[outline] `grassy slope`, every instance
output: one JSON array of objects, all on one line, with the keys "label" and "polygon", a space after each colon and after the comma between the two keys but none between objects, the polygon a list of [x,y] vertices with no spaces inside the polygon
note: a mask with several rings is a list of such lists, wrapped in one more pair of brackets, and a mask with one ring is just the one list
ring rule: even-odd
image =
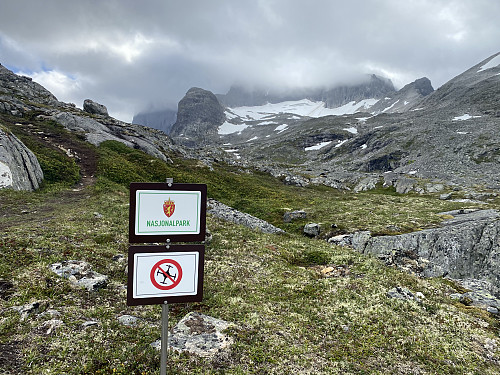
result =
[{"label": "grassy slope", "polygon": [[[200,182],[208,184],[209,196],[265,219],[288,231],[288,235],[266,235],[210,217],[207,224],[214,238],[206,247],[204,303],[174,305],[171,311],[171,325],[193,309],[236,324],[229,332],[236,340],[231,352],[211,360],[174,352],[170,357],[169,374],[211,373],[258,374],[318,373],[389,374],[495,374],[500,371],[499,352],[490,340],[498,340],[498,321],[483,311],[452,301],[447,295],[455,290],[449,283],[438,279],[418,279],[346,248],[332,247],[325,242],[300,236],[300,229],[304,222],[282,223],[282,214],[287,209],[306,209],[310,221],[321,222],[326,229],[335,223],[341,230],[368,229],[382,234],[388,225],[398,225],[404,232],[435,224],[439,219],[437,212],[460,207],[456,204],[431,197],[393,195],[390,191],[358,194],[342,193],[328,188],[300,188],[285,186],[270,177],[219,164],[212,171],[198,162],[174,158],[174,164],[165,164],[139,151],[126,148],[114,142],[106,142],[97,150],[99,158],[97,185],[73,192],[66,181],[53,181],[36,193],[0,191],[0,278],[15,285],[9,299],[0,299],[0,369],[21,373],[151,374],[159,372],[159,354],[148,345],[159,337],[160,308],[156,306],[127,307],[123,287],[126,283],[125,263],[111,260],[115,254],[127,255],[128,197],[127,184],[132,181],[162,181],[168,176],[179,182]],[[75,288],[49,271],[48,264],[70,259],[87,260],[96,271],[109,275],[110,285],[94,294]],[[41,301],[41,312],[57,309],[64,324],[48,335],[44,323],[53,318],[50,314],[31,315],[24,322],[11,307]],[[398,284],[427,296],[423,304],[386,298],[385,293]],[[143,318],[136,327],[126,327],[118,324],[117,316],[129,314]],[[324,265],[342,267],[342,276],[326,278],[319,272]],[[100,325],[82,329],[81,323],[96,319]]]}]

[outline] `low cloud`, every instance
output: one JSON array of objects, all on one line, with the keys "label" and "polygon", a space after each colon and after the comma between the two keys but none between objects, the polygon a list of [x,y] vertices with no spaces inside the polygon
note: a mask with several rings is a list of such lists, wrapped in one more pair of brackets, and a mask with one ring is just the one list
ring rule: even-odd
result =
[{"label": "low cloud", "polygon": [[3,3],[0,15],[0,63],[19,72],[24,72],[53,92],[60,100],[82,105],[84,99],[91,98],[107,106],[110,114],[130,122],[134,113],[146,108],[174,107],[190,87],[197,86],[224,94],[234,82],[271,87],[321,86],[351,82],[362,74],[373,73],[386,76],[398,87],[424,76],[429,77],[436,88],[468,68],[498,51],[500,2],[493,0],[445,0],[409,2],[382,0],[376,2],[317,0],[299,3],[282,0],[234,1],[229,0],[168,2],[161,0],[118,0],[96,1],[19,0]]}]

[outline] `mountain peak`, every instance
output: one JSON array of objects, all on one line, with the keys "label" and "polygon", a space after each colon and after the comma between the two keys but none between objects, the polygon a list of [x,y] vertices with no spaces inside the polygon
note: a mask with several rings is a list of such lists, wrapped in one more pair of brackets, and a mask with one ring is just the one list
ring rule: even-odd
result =
[{"label": "mountain peak", "polygon": [[195,87],[191,87],[187,92],[183,99],[178,103],[177,121],[173,124],[170,134],[177,142],[192,147],[205,144],[207,136],[217,134],[217,129],[225,120],[224,109],[219,102],[216,96],[210,91]]}]

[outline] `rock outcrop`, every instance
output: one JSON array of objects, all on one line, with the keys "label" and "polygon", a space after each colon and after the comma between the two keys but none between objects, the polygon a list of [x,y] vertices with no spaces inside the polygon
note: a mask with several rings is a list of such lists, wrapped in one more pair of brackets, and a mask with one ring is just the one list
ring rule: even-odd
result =
[{"label": "rock outcrop", "polygon": [[460,210],[442,213],[453,218],[444,221],[441,227],[401,235],[373,237],[367,232],[356,233],[353,237],[352,244],[355,249],[363,253],[372,254],[389,264],[394,264],[426,277],[448,277],[465,283],[472,282],[477,285],[480,280],[481,288],[500,298],[500,213],[494,210]]},{"label": "rock outcrop", "polygon": [[23,103],[19,99],[25,99],[31,102],[46,105],[57,107],[62,105],[55,96],[38,83],[33,82],[31,78],[14,74],[14,73],[0,64],[0,98],[2,101],[11,102],[11,108],[6,108],[6,105],[0,103],[0,112],[5,112],[18,111],[28,107]]},{"label": "rock outcrop", "polygon": [[93,114],[95,114],[105,116],[109,116],[107,108],[103,105],[95,102],[89,99],[85,99],[83,105],[83,110],[88,113]]},{"label": "rock outcrop", "polygon": [[[196,147],[205,145],[211,143],[216,139],[219,126],[223,124],[226,119],[224,109],[220,104],[216,97],[212,92],[198,88],[191,88],[186,94],[184,98],[178,104],[177,120],[171,129],[170,134],[175,141],[180,143],[189,147]],[[211,138],[212,142],[208,142]]]},{"label": "rock outcrop", "polygon": [[9,132],[3,130],[0,126],[0,189],[5,188],[11,188],[15,190],[37,190],[43,178],[43,173],[39,163],[35,155],[15,136]]},{"label": "rock outcrop", "polygon": [[69,260],[58,263],[51,264],[49,267],[51,271],[61,277],[69,280],[74,286],[86,288],[89,291],[95,291],[107,286],[108,277],[92,270],[90,265],[86,261]]},{"label": "rock outcrop", "polygon": [[235,209],[213,199],[209,199],[207,205],[208,208],[207,213],[224,220],[228,221],[254,229],[258,230],[264,233],[285,233],[282,229],[276,227],[266,221],[255,217],[249,214],[241,212]]},{"label": "rock outcrop", "polygon": [[366,99],[380,99],[392,94],[396,91],[390,79],[384,78],[373,74],[370,75],[368,80],[357,85],[345,85],[332,88],[322,93],[320,100],[326,103],[327,108],[333,108],[341,106],[353,101],[357,102]]},{"label": "rock outcrop", "polygon": [[412,108],[415,108],[422,99],[434,91],[431,82],[428,78],[424,77],[404,86],[404,87],[397,92],[378,101],[375,105],[370,108],[370,112],[377,114],[382,113],[388,113],[405,112]]},{"label": "rock outcrop", "polygon": [[[168,338],[168,347],[179,352],[185,352],[197,355],[203,357],[212,357],[216,355],[221,355],[224,351],[228,350],[233,343],[235,339],[222,332],[234,324],[196,312],[190,312],[180,320],[174,328],[172,333]],[[161,339],[151,344],[156,350],[161,350]]]},{"label": "rock outcrop", "polygon": [[100,116],[98,122],[96,119],[66,112],[59,112],[51,118],[62,125],[67,129],[84,134],[87,141],[97,146],[104,141],[112,140],[120,142],[130,147],[139,149],[151,155],[166,161],[168,160],[162,150],[167,150],[172,148],[171,140],[167,138],[165,134],[159,131],[138,125],[124,123],[107,116]]}]

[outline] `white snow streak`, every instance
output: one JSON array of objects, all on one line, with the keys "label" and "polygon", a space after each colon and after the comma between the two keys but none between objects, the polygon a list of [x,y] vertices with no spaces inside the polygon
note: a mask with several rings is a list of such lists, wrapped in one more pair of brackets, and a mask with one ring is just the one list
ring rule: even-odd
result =
[{"label": "white snow streak", "polygon": [[330,141],[325,141],[327,142],[322,142],[318,144],[308,147],[307,147],[303,150],[307,151],[318,150],[326,146],[332,142]]},{"label": "white snow streak", "polygon": [[399,101],[399,98],[398,100],[388,107],[383,110],[382,109],[382,113],[383,113],[389,110],[396,105]]},{"label": "white snow streak", "polygon": [[347,131],[353,134],[357,134],[358,132],[358,130],[357,129],[353,127],[348,127],[350,128],[344,128],[343,130]]},{"label": "white snow streak", "polygon": [[288,128],[288,125],[287,124],[283,124],[278,126],[274,129],[274,131],[278,131],[280,133],[284,131]]},{"label": "white snow streak", "polygon": [[335,148],[337,148],[341,146],[348,141],[347,138],[346,140],[340,141],[339,142],[336,146],[335,144]]},{"label": "white snow streak", "polygon": [[453,121],[462,121],[471,119],[475,118],[479,118],[482,116],[472,116],[468,114],[464,114],[464,115],[456,117],[453,118]]}]

